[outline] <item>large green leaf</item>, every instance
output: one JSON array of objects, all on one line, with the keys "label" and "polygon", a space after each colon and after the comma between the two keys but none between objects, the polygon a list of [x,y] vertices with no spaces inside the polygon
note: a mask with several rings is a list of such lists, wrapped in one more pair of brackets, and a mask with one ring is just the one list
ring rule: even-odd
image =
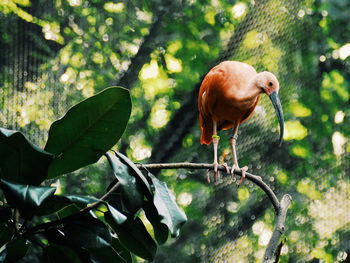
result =
[{"label": "large green leaf", "polygon": [[43,249],[43,261],[46,263],[59,263],[63,262],[76,263],[83,263],[80,259],[78,254],[72,249],[68,247],[52,244]]},{"label": "large green leaf", "polygon": [[112,87],[106,89],[100,93],[87,99],[72,107],[63,118],[53,123],[50,128],[49,135],[45,150],[54,154],[55,158],[49,169],[49,177],[52,178],[59,175],[70,172],[87,165],[94,163],[120,139],[125,129],[131,113],[131,100],[128,90],[118,87]]},{"label": "large green leaf", "polygon": [[[19,238],[20,239],[16,239],[6,244],[6,257],[4,262],[6,263],[10,263],[15,262],[20,259],[24,257],[26,254],[31,245],[30,242],[25,239]],[[1,259],[1,255],[0,257]]]},{"label": "large green leaf", "polygon": [[0,222],[6,222],[12,219],[12,212],[10,207],[8,206],[0,206]]},{"label": "large green leaf", "polygon": [[10,206],[18,209],[20,213],[22,218],[30,219],[35,213],[37,208],[47,199],[54,194],[56,189],[52,187],[36,186],[17,184],[13,183],[0,179],[0,185],[8,202]]},{"label": "large green leaf", "polygon": [[144,189],[144,192],[147,198],[150,198],[153,194],[153,188],[149,181],[147,179],[142,173],[136,166],[133,162],[124,155],[119,152],[115,152],[115,155],[125,164],[133,171],[132,175],[138,179],[141,183]]},{"label": "large green leaf", "polygon": [[[116,190],[115,194],[111,195],[108,202],[119,210],[124,212],[133,214],[137,212],[141,208],[143,204],[144,196],[141,186],[141,182],[133,175],[134,173],[129,166],[125,164],[114,154],[106,153],[107,158],[109,162],[115,176],[120,184],[119,188]],[[113,182],[108,189],[113,185],[117,182]]]},{"label": "large green leaf", "polygon": [[108,209],[108,212],[105,213],[110,213],[109,215],[114,222],[119,225],[123,223],[127,220],[127,217],[110,205],[107,205]]},{"label": "large green leaf", "polygon": [[113,247],[124,260],[124,261],[128,263],[132,263],[133,261],[131,253],[120,243],[119,239],[115,238],[112,237],[112,241],[111,244]]},{"label": "large green leaf", "polygon": [[159,215],[157,210],[153,202],[147,201],[146,201],[143,208],[145,212],[145,214],[148,220],[149,220],[153,227],[154,233],[155,238],[159,245],[160,244],[164,244],[167,240],[169,236],[169,231],[168,226],[161,222],[163,218],[163,217]]},{"label": "large green leaf", "polygon": [[80,209],[84,208],[85,207],[89,204],[96,202],[98,199],[93,197],[78,195],[54,195],[49,198],[38,208],[37,215],[46,215],[54,213],[72,204],[74,204]]},{"label": "large green leaf", "polygon": [[62,228],[62,232],[64,233],[67,244],[78,247],[82,247],[86,249],[106,247],[110,246],[111,236],[107,226],[99,220],[95,218],[88,216],[82,216],[81,218],[70,221]]},{"label": "large green leaf", "polygon": [[14,231],[6,224],[2,223],[0,223],[0,248],[5,244],[10,241],[10,240],[12,236]]},{"label": "large green leaf", "polygon": [[137,217],[134,219],[130,218],[123,223],[119,225],[114,222],[106,213],[105,215],[105,220],[112,228],[116,233],[120,241],[123,245],[125,247],[133,253],[138,256],[147,260],[152,261],[155,255],[157,248],[156,244],[150,235],[147,231],[141,219]]},{"label": "large green leaf", "polygon": [[0,128],[0,178],[17,183],[23,184],[38,185],[47,178],[49,166],[53,159],[53,155],[44,151],[33,144],[20,132],[17,131]]},{"label": "large green leaf", "polygon": [[63,228],[57,229],[53,229],[46,231],[46,236],[51,244],[55,244],[61,246],[67,246],[73,248],[79,248],[87,250],[91,255],[94,262],[117,262],[126,263],[122,256],[114,246],[111,234],[108,228],[104,223],[97,219],[89,216],[83,216],[79,218],[69,221]]},{"label": "large green leaf", "polygon": [[155,176],[150,173],[147,174],[151,179],[155,188],[153,203],[161,219],[160,222],[166,225],[170,231],[172,236],[177,236],[181,227],[187,220],[185,213],[180,209],[176,203],[175,198],[168,188],[165,182],[158,180]]}]

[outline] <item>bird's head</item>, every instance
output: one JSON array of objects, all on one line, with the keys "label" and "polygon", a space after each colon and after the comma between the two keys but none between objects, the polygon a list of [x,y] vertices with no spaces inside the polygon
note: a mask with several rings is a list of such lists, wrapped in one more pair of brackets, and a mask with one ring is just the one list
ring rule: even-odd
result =
[{"label": "bird's head", "polygon": [[270,73],[271,72],[263,71],[265,72],[258,73],[256,77],[257,77],[256,82],[257,86],[261,89],[262,93],[264,93],[268,95],[275,109],[277,117],[279,122],[280,128],[280,134],[279,143],[281,144],[283,139],[284,129],[284,121],[283,112],[279,96],[278,94],[279,90],[279,83],[277,79],[274,74]]}]

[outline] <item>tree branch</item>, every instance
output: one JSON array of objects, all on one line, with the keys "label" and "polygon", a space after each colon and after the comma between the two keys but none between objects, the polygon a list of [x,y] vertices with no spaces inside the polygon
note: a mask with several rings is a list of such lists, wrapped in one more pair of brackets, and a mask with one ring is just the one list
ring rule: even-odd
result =
[{"label": "tree branch", "polygon": [[278,261],[279,255],[276,255],[277,249],[279,245],[280,239],[285,230],[285,223],[287,212],[287,211],[292,200],[292,198],[290,195],[286,194],[281,199],[279,211],[277,215],[277,219],[274,231],[265,252],[264,258],[262,262],[265,263],[277,263]]},{"label": "tree branch", "polygon": [[[261,188],[269,198],[274,208],[277,218],[275,228],[271,238],[265,252],[265,254],[262,263],[272,263],[277,262],[274,260],[279,258],[279,255],[276,254],[280,239],[285,230],[285,222],[288,208],[293,198],[288,194],[283,196],[280,203],[275,194],[269,186],[258,176],[250,173],[246,173],[246,179],[251,181]],[[141,169],[183,169],[204,169],[213,170],[214,168],[213,164],[199,163],[189,163],[185,162],[183,163],[165,163],[143,164],[137,164],[136,166]],[[242,176],[241,171],[235,168],[234,173],[235,175]],[[222,171],[226,171],[226,167],[219,165],[218,170]]]},{"label": "tree branch", "polygon": [[[150,169],[178,169],[182,168],[185,169],[203,169],[212,170],[214,169],[213,164],[199,163],[189,163],[185,162],[183,163],[165,163],[143,164],[137,164],[137,168]],[[266,194],[269,198],[275,210],[277,215],[279,211],[279,205],[280,207],[279,201],[275,194],[271,189],[266,183],[262,181],[261,177],[254,175],[250,173],[246,173],[246,178],[254,183],[262,189]],[[226,167],[219,165],[218,170],[226,172]],[[241,176],[241,171],[235,168],[234,174]]]}]

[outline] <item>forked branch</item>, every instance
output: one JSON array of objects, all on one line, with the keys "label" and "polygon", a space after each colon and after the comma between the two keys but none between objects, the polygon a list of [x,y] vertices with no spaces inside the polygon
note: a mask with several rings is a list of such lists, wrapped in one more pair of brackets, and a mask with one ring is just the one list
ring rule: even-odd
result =
[{"label": "forked branch", "polygon": [[[269,198],[274,208],[277,217],[274,231],[265,252],[265,254],[262,263],[274,263],[280,257],[275,253],[279,253],[277,249],[279,245],[281,237],[285,230],[285,223],[287,211],[292,200],[291,196],[287,194],[283,196],[280,202],[275,194],[269,186],[258,176],[254,175],[250,173],[246,173],[246,179],[252,182],[261,188]],[[199,163],[166,163],[144,164],[136,164],[139,169],[153,170],[151,169],[190,169],[194,170],[201,169],[206,169],[213,170],[213,164]],[[241,171],[235,168],[234,173],[236,175],[241,176]],[[226,171],[226,167],[221,165],[217,168],[221,171]]]}]

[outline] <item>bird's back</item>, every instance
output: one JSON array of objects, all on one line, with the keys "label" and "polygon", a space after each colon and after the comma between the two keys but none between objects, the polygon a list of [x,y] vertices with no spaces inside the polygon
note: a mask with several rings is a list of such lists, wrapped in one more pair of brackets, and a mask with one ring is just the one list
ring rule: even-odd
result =
[{"label": "bird's back", "polygon": [[213,128],[214,119],[217,123],[218,130],[232,128],[236,122],[236,124],[245,121],[252,113],[258,101],[259,97],[252,102],[245,100],[246,95],[250,93],[248,82],[257,74],[254,68],[245,63],[234,61],[224,61],[211,69],[203,80],[200,88],[198,100],[198,107],[200,115],[201,137],[201,143],[209,144],[212,140]]}]

